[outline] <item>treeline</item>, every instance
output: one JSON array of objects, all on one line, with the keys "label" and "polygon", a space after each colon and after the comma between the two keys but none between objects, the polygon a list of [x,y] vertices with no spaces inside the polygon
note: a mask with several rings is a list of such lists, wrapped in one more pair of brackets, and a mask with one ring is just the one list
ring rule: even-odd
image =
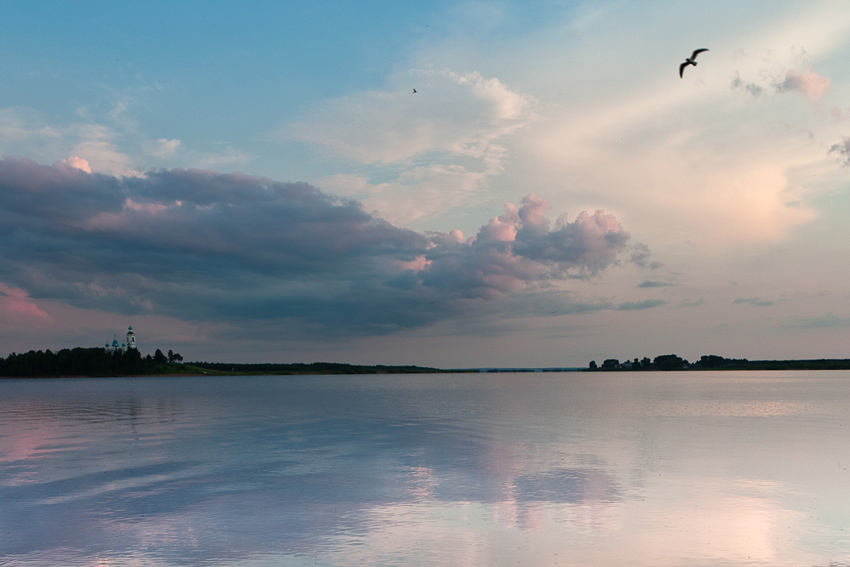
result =
[{"label": "treeline", "polygon": [[761,360],[751,361],[747,359],[735,359],[714,355],[703,355],[699,360],[692,363],[685,359],[674,354],[658,356],[651,360],[647,356],[642,359],[635,358],[630,361],[621,362],[617,359],[606,359],[599,367],[594,360],[590,362],[588,370],[621,371],[668,370],[715,370],[719,369],[732,370],[825,370],[850,369],[850,359],[777,360]]},{"label": "treeline", "polygon": [[325,362],[280,364],[276,363],[253,363],[247,364],[225,363],[191,362],[192,366],[221,373],[254,374],[294,375],[313,374],[407,374],[418,373],[437,373],[446,371],[433,368],[409,365],[403,366],[373,365],[369,366],[363,366],[340,363],[329,363]]},{"label": "treeline", "polygon": [[169,363],[179,362],[183,358],[169,350],[169,356],[164,355],[158,348],[154,356],[148,355],[143,357],[137,349],[110,352],[103,348],[79,348],[63,349],[55,353],[50,350],[31,351],[21,354],[12,353],[6,359],[0,359],[0,377],[40,377],[89,376],[93,377],[161,374],[169,371]]},{"label": "treeline", "polygon": [[18,377],[22,378],[79,376],[86,377],[129,376],[164,374],[224,374],[247,375],[270,374],[279,375],[318,374],[403,374],[448,372],[440,369],[410,365],[402,366],[380,365],[362,366],[340,363],[317,362],[308,364],[302,363],[283,364],[271,363],[255,363],[251,364],[194,362],[183,364],[183,357],[169,349],[167,355],[157,348],[155,355],[142,356],[136,348],[112,352],[102,348],[74,348],[57,351],[31,351],[21,354],[12,353],[6,359],[0,359],[0,377]]}]

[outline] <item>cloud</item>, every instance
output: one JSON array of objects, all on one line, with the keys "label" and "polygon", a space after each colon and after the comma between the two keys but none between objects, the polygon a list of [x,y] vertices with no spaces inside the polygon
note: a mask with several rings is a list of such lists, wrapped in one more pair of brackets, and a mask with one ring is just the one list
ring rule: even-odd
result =
[{"label": "cloud", "polygon": [[[130,156],[119,151],[116,142],[120,137],[113,129],[99,124],[72,124],[60,127],[48,125],[38,113],[24,108],[0,108],[0,155],[23,154],[51,162],[62,156],[72,156],[64,159],[65,164],[74,167],[85,162],[90,170],[119,175],[137,175],[140,173],[132,167]],[[78,160],[73,163],[65,160]]]},{"label": "cloud", "polygon": [[547,281],[589,277],[616,263],[618,255],[625,250],[630,236],[613,216],[600,211],[579,214],[572,222],[562,214],[552,226],[545,216],[550,204],[531,194],[468,238],[458,231],[421,233],[402,228],[364,211],[358,202],[328,195],[305,183],[283,183],[264,178],[199,170],[155,170],[138,177],[120,177],[88,172],[61,163],[50,167],[7,157],[0,161],[0,273],[8,289],[21,289],[33,300],[48,299],[78,307],[127,314],[156,314],[184,320],[226,322],[291,321],[299,333],[317,332],[350,335],[380,334],[428,324]]},{"label": "cloud", "polygon": [[204,168],[225,165],[244,165],[249,163],[255,159],[254,156],[242,150],[232,147],[227,147],[224,151],[217,154],[210,155],[203,157],[198,161],[198,165]]},{"label": "cloud", "polygon": [[646,280],[637,285],[640,288],[647,288],[668,287],[672,287],[677,284],[670,283],[651,280]]},{"label": "cloud", "polygon": [[402,162],[427,154],[432,162],[435,154],[462,156],[481,159],[491,167],[499,167],[501,148],[497,142],[499,138],[524,125],[529,118],[534,101],[531,97],[514,92],[496,78],[487,78],[476,72],[462,74],[446,71],[415,71],[405,77],[405,81],[417,84],[417,93],[413,94],[406,88],[395,91],[370,91],[327,101],[311,110],[301,122],[290,125],[279,132],[280,136],[322,146],[333,152],[365,164],[386,164]]},{"label": "cloud", "polygon": [[[533,156],[534,162],[523,169],[524,179],[538,186],[557,183],[559,190],[552,202],[561,209],[574,202],[600,205],[622,217],[629,214],[629,229],[646,242],[671,242],[674,230],[680,243],[692,242],[702,250],[728,250],[786,239],[792,235],[791,229],[817,217],[797,176],[800,169],[823,160],[824,149],[807,136],[788,136],[788,128],[772,105],[732,104],[726,91],[726,71],[711,70],[718,75],[707,89],[671,89],[665,77],[663,84],[653,81],[634,91],[618,91],[603,103],[542,108],[545,119],[536,120],[532,127],[518,135],[517,153]],[[809,118],[811,110],[788,98],[778,101]],[[647,267],[658,267],[636,256]]]},{"label": "cloud", "polygon": [[835,153],[839,155],[843,160],[843,165],[846,166],[850,165],[850,137],[842,137],[841,141],[830,148],[829,153]]},{"label": "cloud", "polygon": [[797,92],[812,100],[817,100],[823,97],[830,84],[830,79],[822,76],[812,70],[808,70],[800,74],[790,69],[782,82],[776,85],[777,91],[782,92]]},{"label": "cloud", "polygon": [[35,301],[32,300],[24,290],[6,285],[0,282],[0,311],[3,315],[2,319],[4,323],[12,323],[17,325],[25,321],[30,322],[43,323],[50,322],[51,318],[46,312],[39,308]]},{"label": "cloud", "polygon": [[76,126],[74,129],[79,141],[73,148],[73,154],[83,156],[91,164],[93,170],[115,175],[128,176],[137,176],[141,173],[132,166],[132,160],[130,156],[119,151],[115,143],[119,135],[113,130],[102,125],[91,124]]},{"label": "cloud", "polygon": [[759,307],[766,307],[775,305],[775,302],[767,300],[763,300],[759,298],[736,298],[733,302],[733,304],[748,304]]},{"label": "cloud", "polygon": [[799,318],[789,323],[782,326],[789,328],[801,328],[805,329],[822,328],[850,327],[850,318],[844,317],[839,317],[830,313],[821,317],[803,318]]},{"label": "cloud", "polygon": [[[493,177],[504,171],[508,156],[507,138],[533,121],[537,104],[533,97],[517,92],[495,77],[486,77],[479,72],[459,73],[448,70],[413,70],[393,79],[401,86],[396,90],[365,92],[323,102],[307,112],[300,121],[281,128],[275,137],[296,140],[319,148],[326,152],[359,164],[358,176],[338,175],[328,181],[347,193],[357,195],[369,207],[405,221],[443,212],[467,201]],[[409,85],[414,85],[418,92],[413,94]],[[409,190],[415,187],[415,197]]]},{"label": "cloud", "polygon": [[91,167],[88,161],[84,159],[77,156],[70,156],[58,162],[57,162],[56,166],[63,166],[73,168],[88,173],[92,173]]},{"label": "cloud", "polygon": [[[62,137],[63,133],[60,129],[46,124],[35,112],[25,108],[14,107],[0,109],[0,144],[11,146],[18,146],[29,143],[42,144],[47,144]],[[5,148],[2,153],[10,153]]]},{"label": "cloud", "polygon": [[148,152],[155,157],[162,158],[169,158],[175,156],[182,144],[182,141],[178,139],[170,139],[160,138],[154,143],[148,145]]},{"label": "cloud", "polygon": [[739,73],[735,74],[731,84],[732,90],[743,90],[755,97],[761,97],[776,93],[797,92],[812,101],[818,101],[825,95],[830,85],[831,80],[810,69],[800,73],[794,70],[788,70],[778,76],[773,74],[773,78],[769,78],[770,72],[761,72],[758,80],[744,80]]},{"label": "cloud", "polygon": [[630,261],[637,266],[641,268],[646,268],[654,270],[664,266],[660,262],[654,261],[650,261],[652,255],[648,246],[642,243],[635,243],[631,248],[631,254]]},{"label": "cloud", "polygon": [[736,74],[732,81],[731,86],[732,90],[744,90],[751,95],[755,97],[763,96],[766,92],[766,89],[762,86],[754,82],[746,82],[741,78],[739,74]]},{"label": "cloud", "polygon": [[646,300],[633,302],[624,302],[620,304],[618,309],[621,311],[638,310],[643,310],[661,306],[667,303],[663,300],[655,300],[650,299]]}]

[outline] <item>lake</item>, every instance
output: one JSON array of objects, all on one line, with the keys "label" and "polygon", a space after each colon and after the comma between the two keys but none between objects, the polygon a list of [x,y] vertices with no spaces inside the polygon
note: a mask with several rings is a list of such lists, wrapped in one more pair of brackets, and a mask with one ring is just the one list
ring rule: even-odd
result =
[{"label": "lake", "polygon": [[127,566],[733,566],[754,565],[835,567],[850,565],[850,371],[557,373],[346,376],[127,378],[0,381],[0,565]]}]

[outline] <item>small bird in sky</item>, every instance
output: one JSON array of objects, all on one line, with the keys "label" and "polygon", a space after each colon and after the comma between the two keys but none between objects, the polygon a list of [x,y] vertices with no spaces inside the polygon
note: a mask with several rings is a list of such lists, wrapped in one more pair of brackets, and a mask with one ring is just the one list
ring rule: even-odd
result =
[{"label": "small bird in sky", "polygon": [[414,88],[413,87],[412,94],[416,94],[417,92],[418,91]]},{"label": "small bird in sky", "polygon": [[710,51],[706,48],[695,49],[690,57],[686,58],[686,61],[680,65],[679,70],[680,78],[683,78],[683,72],[685,68],[689,65],[697,66],[696,58],[698,54],[705,51]]}]

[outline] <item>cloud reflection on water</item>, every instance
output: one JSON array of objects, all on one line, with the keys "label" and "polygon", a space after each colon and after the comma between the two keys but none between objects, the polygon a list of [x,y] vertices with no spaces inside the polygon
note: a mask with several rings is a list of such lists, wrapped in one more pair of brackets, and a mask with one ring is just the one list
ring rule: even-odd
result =
[{"label": "cloud reflection on water", "polygon": [[[164,382],[147,379],[99,382],[96,390],[79,388],[83,381],[55,383],[4,383],[0,416],[0,555],[22,563],[150,565],[399,564],[462,565],[668,565],[823,564],[848,558],[835,554],[842,542],[826,543],[850,517],[834,491],[850,478],[838,470],[814,471],[809,464],[840,445],[829,424],[811,418],[828,414],[824,400],[787,397],[802,385],[786,381],[762,390],[737,382],[678,385],[669,375],[638,382],[621,377],[576,375],[479,377],[263,378]],[[822,502],[834,519],[823,525],[812,519],[811,498]],[[807,446],[805,455],[785,450]],[[820,436],[822,450],[809,441]]]}]

